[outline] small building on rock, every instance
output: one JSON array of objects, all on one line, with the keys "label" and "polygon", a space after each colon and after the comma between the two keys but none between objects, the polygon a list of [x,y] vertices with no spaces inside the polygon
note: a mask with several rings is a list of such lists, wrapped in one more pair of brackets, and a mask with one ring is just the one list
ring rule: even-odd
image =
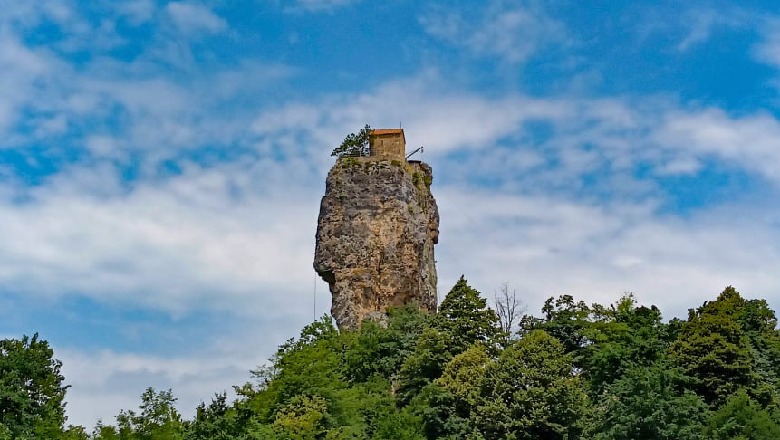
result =
[{"label": "small building on rock", "polygon": [[400,128],[396,129],[372,129],[369,136],[369,144],[370,156],[393,160],[405,160],[405,138],[403,129]]}]

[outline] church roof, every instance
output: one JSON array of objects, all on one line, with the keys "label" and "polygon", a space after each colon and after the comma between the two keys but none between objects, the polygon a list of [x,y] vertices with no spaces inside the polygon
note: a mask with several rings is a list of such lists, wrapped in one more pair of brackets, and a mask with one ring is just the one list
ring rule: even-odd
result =
[{"label": "church roof", "polygon": [[391,129],[372,129],[370,135],[373,136],[387,135],[400,134],[404,141],[405,143],[405,137],[404,132],[402,128],[393,128]]}]

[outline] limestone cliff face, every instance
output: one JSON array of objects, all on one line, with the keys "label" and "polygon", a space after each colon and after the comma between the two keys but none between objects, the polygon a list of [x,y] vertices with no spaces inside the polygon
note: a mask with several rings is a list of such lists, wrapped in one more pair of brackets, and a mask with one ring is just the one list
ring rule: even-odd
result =
[{"label": "limestone cliff face", "polygon": [[439,219],[437,205],[429,189],[432,178],[432,170],[426,163],[391,160],[381,160],[375,157],[340,158],[329,173],[318,219],[314,267],[318,274],[329,284],[332,295],[332,314],[341,328],[356,328],[367,317],[381,317],[388,307],[416,303],[425,310],[435,312],[437,303],[434,246],[438,240]]}]

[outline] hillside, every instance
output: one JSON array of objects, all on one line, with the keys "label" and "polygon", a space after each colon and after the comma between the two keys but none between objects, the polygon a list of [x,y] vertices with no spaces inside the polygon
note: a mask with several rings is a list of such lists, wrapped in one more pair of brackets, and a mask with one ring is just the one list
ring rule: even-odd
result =
[{"label": "hillside", "polygon": [[762,299],[746,300],[732,287],[689,313],[688,319],[664,322],[659,308],[638,305],[632,296],[624,296],[611,305],[586,304],[566,295],[547,300],[539,316],[510,317],[512,294],[498,301],[500,315],[488,307],[486,300],[461,277],[445,298],[437,315],[430,315],[414,306],[391,310],[385,326],[369,319],[356,331],[339,331],[328,315],[304,328],[298,338],[284,342],[267,364],[251,371],[252,382],[236,387],[238,398],[229,403],[224,392],[198,407],[194,420],[181,420],[172,391],[146,390],[138,410],[121,411],[114,424],[99,424],[92,434],[79,427],[64,427],[63,398],[66,390],[51,348],[37,337],[2,341],[0,353],[0,439],[271,439],[663,439],[780,439],[780,341],[775,314]]}]

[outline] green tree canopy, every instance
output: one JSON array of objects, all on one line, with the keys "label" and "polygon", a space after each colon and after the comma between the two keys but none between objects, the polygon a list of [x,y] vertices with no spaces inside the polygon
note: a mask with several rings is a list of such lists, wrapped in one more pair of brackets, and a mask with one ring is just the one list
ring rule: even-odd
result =
[{"label": "green tree canopy", "polygon": [[62,365],[60,361],[53,358],[53,352],[47,341],[39,339],[37,332],[31,337],[25,336],[21,339],[0,339],[0,437],[7,435],[14,439],[49,438],[62,437],[65,420],[64,401],[67,386],[63,385],[64,378],[60,372]]},{"label": "green tree canopy", "polygon": [[139,411],[129,410],[122,410],[116,418],[117,426],[104,425],[99,422],[93,433],[93,440],[183,440],[187,426],[175,406],[176,399],[171,390],[157,391],[150,387],[142,393]]},{"label": "green tree canopy", "polygon": [[441,375],[445,366],[452,358],[475,344],[482,345],[490,349],[496,348],[503,330],[498,326],[498,318],[494,311],[487,306],[487,302],[478,291],[469,286],[465,278],[461,276],[442,302],[437,315],[421,333],[414,350],[406,359],[399,372],[399,394],[402,401],[407,403],[428,384]]},{"label": "green tree canopy", "polygon": [[564,439],[577,438],[581,432],[588,405],[584,386],[579,378],[575,375],[570,356],[566,355],[562,344],[544,331],[534,331],[503,351],[497,359],[486,367],[481,394],[482,399],[475,412],[475,423],[486,440],[513,439]]},{"label": "green tree canopy", "polygon": [[746,302],[734,288],[729,285],[718,297],[715,301],[707,302],[696,310],[689,310],[689,318],[682,326],[675,341],[670,350],[670,354],[685,370],[688,375],[698,379],[697,393],[710,403],[721,401],[739,389],[753,385],[757,377],[754,367],[754,358],[751,352],[749,339],[738,318],[744,311]]},{"label": "green tree canopy", "polygon": [[371,127],[367,124],[360,130],[356,133],[351,133],[342,141],[341,145],[333,149],[330,156],[345,157],[366,156],[370,155],[369,139],[371,132]]},{"label": "green tree canopy", "polygon": [[464,351],[474,343],[492,344],[501,331],[498,323],[499,319],[495,312],[487,306],[487,302],[478,291],[469,286],[463,274],[446,296],[440,306],[434,322],[436,328],[449,334],[451,338],[449,349],[453,355]]},{"label": "green tree canopy", "polygon": [[773,417],[756,402],[751,399],[745,390],[740,390],[728,398],[726,402],[712,417],[705,432],[708,439],[717,440],[775,440],[780,438],[780,425],[777,418]]},{"label": "green tree canopy", "polygon": [[67,440],[450,440],[559,439],[563,440],[780,439],[780,341],[775,314],[764,300],[745,300],[730,286],[715,299],[690,312],[687,319],[663,323],[659,308],[638,305],[633,295],[625,295],[612,305],[586,304],[567,294],[546,301],[540,318],[525,315],[518,337],[510,340],[483,298],[461,276],[444,299],[438,315],[429,314],[412,305],[388,311],[387,322],[368,321],[356,330],[339,331],[328,315],[304,328],[298,337],[283,343],[268,363],[252,371],[255,381],[235,388],[237,396],[231,403],[224,392],[198,407],[193,421],[182,420],[172,391],[145,390],[138,410],[121,410],[113,427],[99,422],[90,436],[82,427],[64,427],[64,388],[60,367],[47,343],[37,337],[0,341],[0,440],[62,439]]},{"label": "green tree canopy", "polygon": [[654,306],[649,307],[637,306],[635,298],[629,294],[622,297],[615,303],[607,307],[596,304],[591,305],[590,319],[583,322],[582,332],[589,342],[575,352],[575,366],[582,369],[582,374],[590,383],[593,397],[599,395],[606,386],[623,376],[631,368],[642,368],[651,366],[662,357],[668,345],[666,325],[662,321],[660,310]]},{"label": "green tree canopy", "polygon": [[700,440],[703,427],[709,412],[708,407],[698,395],[686,390],[691,380],[678,369],[665,362],[658,362],[648,366],[636,366],[627,370],[623,376],[608,386],[595,403],[595,424],[591,429],[593,438],[600,440],[674,439],[683,440]]}]

